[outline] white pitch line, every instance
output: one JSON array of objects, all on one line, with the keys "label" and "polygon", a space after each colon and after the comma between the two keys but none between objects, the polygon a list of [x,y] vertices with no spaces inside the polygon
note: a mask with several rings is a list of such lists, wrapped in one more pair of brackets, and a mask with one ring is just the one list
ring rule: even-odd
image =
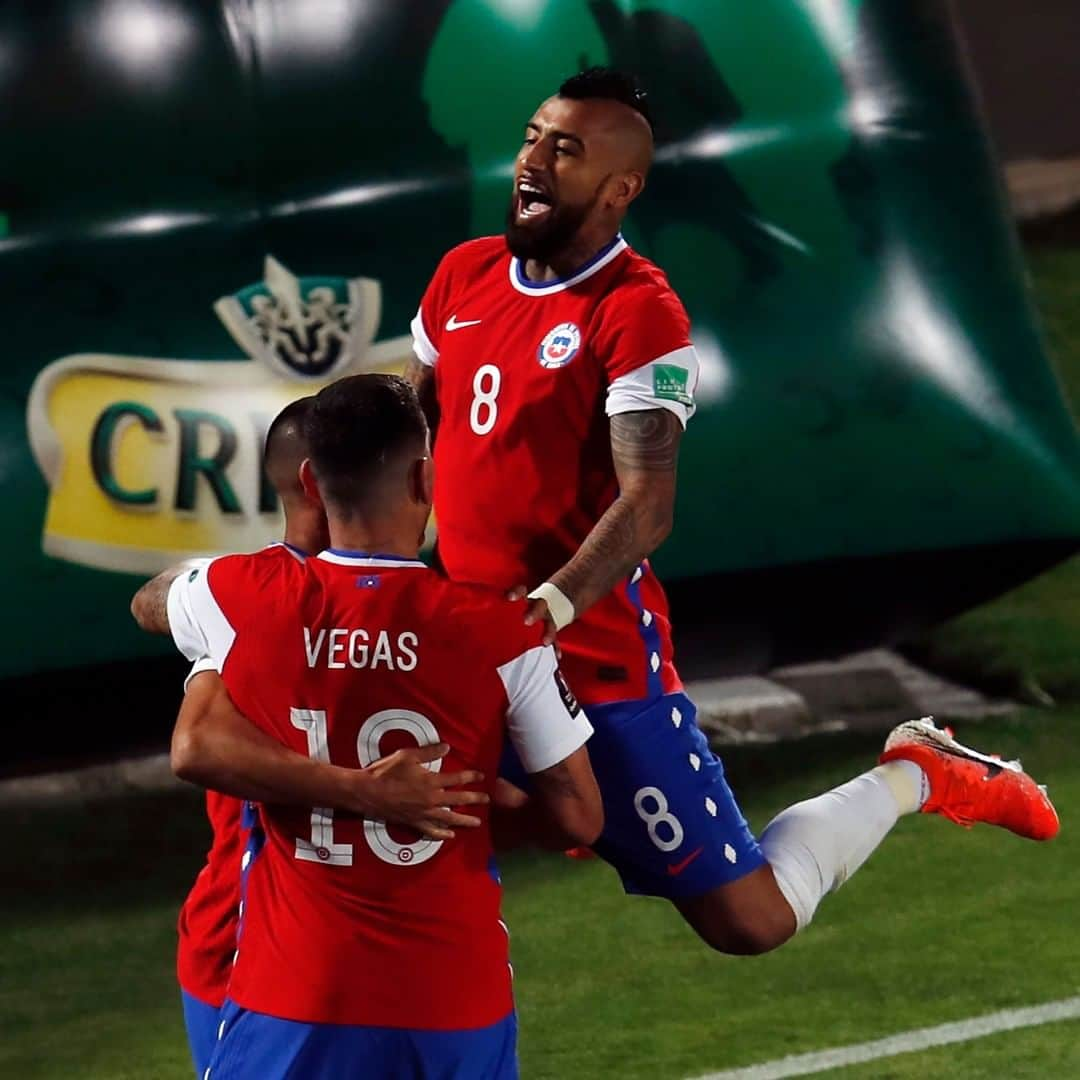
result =
[{"label": "white pitch line", "polygon": [[1005,1010],[966,1020],[913,1030],[878,1040],[798,1055],[793,1055],[756,1065],[707,1074],[694,1080],[776,1080],[807,1075],[934,1047],[973,1040],[1003,1032],[1066,1020],[1080,1018],[1080,995],[1037,1006]]}]

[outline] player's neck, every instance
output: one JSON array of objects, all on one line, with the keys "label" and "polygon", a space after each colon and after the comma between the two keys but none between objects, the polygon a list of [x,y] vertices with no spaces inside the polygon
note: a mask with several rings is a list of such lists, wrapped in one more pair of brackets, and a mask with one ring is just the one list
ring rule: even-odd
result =
[{"label": "player's neck", "polygon": [[613,242],[618,233],[605,231],[603,235],[594,234],[577,238],[566,248],[545,262],[533,259],[527,260],[524,265],[525,274],[529,281],[540,282],[570,278]]},{"label": "player's neck", "polygon": [[304,530],[286,530],[283,537],[283,542],[288,546],[307,555],[317,554],[325,545],[325,539],[314,536],[309,532]]},{"label": "player's neck", "polygon": [[283,538],[284,542],[291,547],[310,555],[316,554],[328,544],[328,536],[324,514],[321,510],[317,512],[285,506],[286,525]]},{"label": "player's neck", "polygon": [[329,522],[330,530],[330,547],[335,550],[397,557],[407,559],[417,559],[419,554],[419,542],[414,529],[411,536],[408,529],[394,528],[371,528],[366,523],[333,521]]}]

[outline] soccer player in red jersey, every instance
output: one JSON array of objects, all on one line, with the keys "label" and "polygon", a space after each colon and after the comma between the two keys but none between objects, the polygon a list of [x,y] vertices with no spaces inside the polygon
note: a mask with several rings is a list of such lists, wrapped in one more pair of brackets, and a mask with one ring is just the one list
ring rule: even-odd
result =
[{"label": "soccer player in red jersey", "polygon": [[[449,794],[445,788],[475,781],[477,773],[433,774],[422,766],[445,755],[446,745],[402,749],[366,769],[330,769],[264,735],[236,711],[210,658],[202,658],[194,664],[173,738],[173,766],[178,775],[207,786],[206,808],[213,839],[206,861],[182,907],[178,922],[177,970],[189,1043],[197,1077],[202,1079],[218,1039],[220,1007],[224,1001],[236,947],[241,862],[249,830],[256,826],[255,809],[246,799],[308,805],[328,797],[333,807],[375,818],[412,825],[435,839],[452,837],[449,826],[469,827],[480,822],[443,807],[443,803],[462,805],[483,801],[482,794],[465,790]],[[307,397],[288,404],[270,424],[262,460],[268,479],[281,498],[286,522],[283,544],[299,556],[323,550],[327,541],[326,519],[322,506],[302,491],[297,470],[308,454],[302,424],[313,398]],[[140,590],[133,606],[145,629],[168,634],[164,588],[159,592],[157,622],[143,604],[155,590]],[[210,560],[199,560],[190,566],[205,566]]]},{"label": "soccer player in red jersey", "polygon": [[[264,732],[324,763],[365,767],[401,745],[448,744],[447,767],[476,771],[492,789],[506,731],[562,843],[593,840],[601,828],[600,802],[583,744],[592,730],[566,688],[541,627],[523,625],[523,606],[487,589],[451,583],[416,559],[430,505],[432,477],[424,418],[412,390],[397,377],[372,375],[344,379],[319,393],[305,426],[311,456],[301,469],[305,491],[326,507],[332,548],[306,561],[280,545],[249,556],[227,556],[174,577],[167,598],[169,628],[186,655],[212,657],[237,708]],[[332,809],[261,805],[260,824],[242,860],[239,943],[210,1072],[215,1079],[358,1076],[516,1077],[510,972],[488,821],[448,842],[394,831],[381,821],[336,819]]]},{"label": "soccer player in red jersey", "polygon": [[995,764],[926,723],[905,724],[891,736],[881,765],[837,789],[783,811],[756,840],[725,781],[722,766],[702,736],[674,665],[667,599],[647,559],[672,529],[679,439],[692,416],[699,369],[686,312],[660,269],[631,249],[619,231],[623,217],[644,188],[653,148],[647,104],[632,80],[610,69],[592,69],[568,80],[528,120],[516,165],[505,235],[471,240],[451,250],[436,269],[412,325],[415,357],[406,368],[435,432],[437,557],[451,580],[483,583],[530,597],[526,621],[544,625],[548,641],[557,633],[567,680],[596,728],[589,750],[604,799],[605,829],[594,849],[618,870],[628,891],[668,897],[705,941],[722,952],[757,953],[773,949],[809,922],[820,900],[858,868],[904,812],[939,812],[961,822],[987,821],[1040,840],[1057,833],[1057,816],[1045,794],[1014,764]]}]

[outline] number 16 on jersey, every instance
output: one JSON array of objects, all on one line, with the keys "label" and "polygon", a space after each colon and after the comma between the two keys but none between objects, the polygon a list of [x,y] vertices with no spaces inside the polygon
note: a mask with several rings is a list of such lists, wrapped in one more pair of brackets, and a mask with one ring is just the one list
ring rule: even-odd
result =
[{"label": "number 16 on jersey", "polygon": [[[357,753],[360,767],[368,767],[382,756],[379,749],[382,738],[390,732],[401,731],[410,734],[420,747],[440,742],[439,734],[430,720],[417,712],[403,709],[386,709],[366,718],[357,735]],[[334,841],[333,809],[319,807],[311,810],[311,839],[296,838],[295,857],[300,860],[338,866],[353,866],[353,844]],[[444,842],[422,837],[412,843],[400,844],[392,838],[384,821],[364,820],[364,835],[369,848],[380,860],[394,866],[418,865],[433,857]],[[306,733],[309,757],[330,764],[326,711],[290,708],[291,725]],[[423,764],[425,769],[435,772],[441,771],[442,759]]]}]

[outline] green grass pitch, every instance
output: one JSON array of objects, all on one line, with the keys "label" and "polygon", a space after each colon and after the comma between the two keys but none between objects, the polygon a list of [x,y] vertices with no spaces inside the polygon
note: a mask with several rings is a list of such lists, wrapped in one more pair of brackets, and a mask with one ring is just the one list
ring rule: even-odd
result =
[{"label": "green grass pitch", "polygon": [[[1040,846],[985,827],[968,832],[936,818],[905,819],[861,872],[820,908],[815,924],[788,946],[765,958],[732,959],[708,952],[664,902],[624,896],[613,872],[603,864],[532,855],[504,859],[506,904],[517,983],[523,1076],[534,1078],[677,1078],[885,1036],[904,1030],[1069,996],[1080,990],[1080,951],[1075,898],[1080,892],[1080,835],[1068,827],[1080,799],[1080,760],[1074,750],[1080,709],[970,725],[971,740],[1024,759],[1026,766],[1049,782],[1066,825],[1060,838]],[[176,907],[192,879],[208,837],[197,794],[187,792],[54,810],[8,811],[7,861],[19,870],[0,885],[0,1075],[31,1079],[79,1076],[91,1080],[180,1080],[190,1075],[172,966]],[[732,779],[755,828],[788,802],[830,786],[872,763],[879,739],[830,736],[782,747],[742,749],[727,755]],[[1017,1076],[1080,1076],[1080,1025],[1064,1023],[844,1070],[849,1077],[988,1076],[993,1062]]]},{"label": "green grass pitch", "polygon": [[[867,1040],[1011,1007],[1039,1004],[1080,993],[1080,753],[1080,561],[1074,560],[1046,576],[923,637],[919,653],[962,676],[1057,700],[1059,706],[960,729],[961,738],[1023,761],[1050,788],[1063,819],[1063,834],[1049,845],[1035,845],[986,827],[967,832],[939,819],[905,819],[857,876],[823,904],[814,925],[787,947],[767,957],[736,960],[709,953],[663,902],[625,897],[613,873],[600,862],[578,863],[559,857],[520,856],[503,861],[520,1018],[523,1076],[534,1079],[679,1078]],[[54,809],[6,812],[5,874],[0,875],[0,1076],[36,1080],[186,1080],[191,1076],[173,967],[175,915],[209,841],[196,792]],[[861,1080],[1008,1077],[1050,1080],[1080,1077],[1080,1023],[1067,1021],[817,1075]],[[756,829],[784,804],[831,786],[874,762],[880,739],[831,735],[781,747],[741,749],[724,755],[734,787]],[[1032,254],[1031,264],[1051,344],[1075,409],[1080,408],[1080,252],[1049,251]]]}]

